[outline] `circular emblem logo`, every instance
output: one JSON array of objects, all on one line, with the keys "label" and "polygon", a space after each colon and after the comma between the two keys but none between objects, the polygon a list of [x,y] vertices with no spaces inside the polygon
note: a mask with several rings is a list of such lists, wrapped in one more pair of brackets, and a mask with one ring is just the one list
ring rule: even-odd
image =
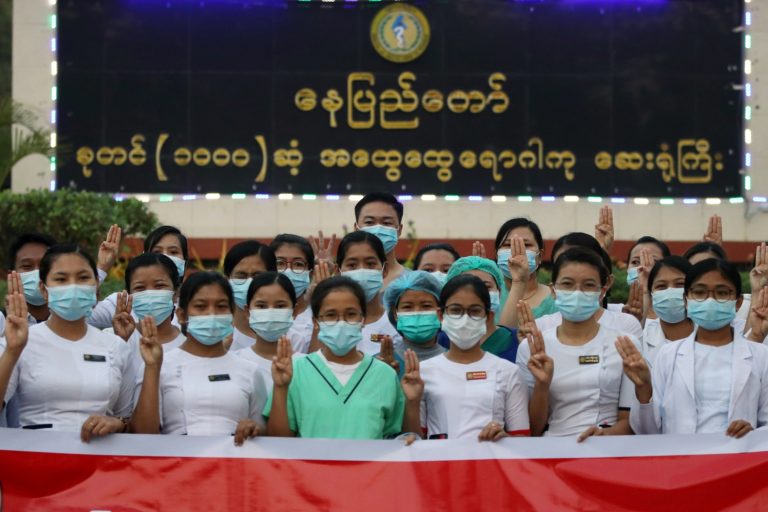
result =
[{"label": "circular emblem logo", "polygon": [[386,7],[378,12],[371,25],[371,41],[378,54],[387,60],[398,63],[410,62],[421,56],[426,49],[430,39],[430,29],[428,21],[420,9],[410,5],[397,3]]}]

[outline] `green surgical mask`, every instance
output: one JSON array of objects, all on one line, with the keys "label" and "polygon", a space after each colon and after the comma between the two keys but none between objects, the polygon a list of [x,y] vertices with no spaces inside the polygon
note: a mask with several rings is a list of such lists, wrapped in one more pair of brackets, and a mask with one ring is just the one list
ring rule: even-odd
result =
[{"label": "green surgical mask", "polygon": [[426,312],[406,312],[398,313],[397,324],[396,328],[407,340],[417,344],[422,344],[432,340],[436,335],[440,328],[441,324],[435,311],[428,311]]}]

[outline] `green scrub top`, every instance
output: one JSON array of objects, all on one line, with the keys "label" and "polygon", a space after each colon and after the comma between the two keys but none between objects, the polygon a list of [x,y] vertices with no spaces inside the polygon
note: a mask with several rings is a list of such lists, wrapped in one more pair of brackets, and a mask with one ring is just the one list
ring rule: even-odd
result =
[{"label": "green scrub top", "polygon": [[532,309],[532,312],[535,318],[539,318],[543,316],[555,313],[558,311],[556,307],[554,298],[549,294],[537,307]]},{"label": "green scrub top", "polygon": [[[307,438],[362,439],[382,439],[401,433],[404,414],[405,399],[394,368],[366,354],[346,385],[342,386],[317,352],[293,361],[293,376],[288,390],[287,409],[290,428],[297,436]],[[271,393],[264,409],[264,416],[269,417],[272,404]]]}]

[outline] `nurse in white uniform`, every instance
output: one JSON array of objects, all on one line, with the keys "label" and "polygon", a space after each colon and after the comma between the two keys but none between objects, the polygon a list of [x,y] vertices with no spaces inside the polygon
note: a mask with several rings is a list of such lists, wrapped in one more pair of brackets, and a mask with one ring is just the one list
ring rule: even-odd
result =
[{"label": "nurse in white uniform", "polygon": [[0,358],[0,391],[6,402],[16,395],[18,402],[20,423],[23,428],[78,431],[85,442],[93,436],[125,431],[130,410],[133,376],[128,373],[129,359],[128,345],[119,338],[88,325],[85,320],[96,302],[97,282],[96,264],[90,256],[75,245],[56,245],[47,250],[40,264],[41,293],[45,298],[51,313],[47,321],[27,329],[27,313],[20,277],[14,271],[9,280],[9,322],[3,354]]},{"label": "nurse in white uniform", "polygon": [[293,324],[287,334],[292,346],[294,353],[307,353],[309,350],[313,332],[312,311],[309,303],[311,271],[315,261],[315,254],[310,243],[305,238],[291,234],[280,234],[270,243],[270,247],[275,253],[278,272],[289,278],[295,290],[296,298],[295,318]]},{"label": "nurse in white uniform", "polygon": [[137,402],[131,422],[132,432],[197,435],[235,435],[235,443],[239,444],[263,431],[264,423],[261,413],[267,398],[267,390],[261,373],[257,365],[233,354],[225,348],[223,341],[232,331],[232,314],[235,305],[231,289],[226,279],[214,272],[199,272],[190,276],[181,288],[177,315],[187,338],[180,348],[164,354],[151,315],[142,320],[141,352],[145,363],[144,372],[136,388]]},{"label": "nurse in white uniform", "polygon": [[253,277],[264,272],[273,272],[277,270],[274,252],[267,246],[255,240],[247,240],[233,246],[228,252],[224,261],[224,273],[228,279],[234,295],[235,306],[234,317],[234,328],[232,342],[230,348],[233,352],[250,347],[255,341],[255,334],[250,328],[247,307],[247,294]]},{"label": "nurse in white uniform", "polygon": [[428,439],[447,439],[473,438],[483,441],[494,441],[507,436],[526,436],[530,434],[527,408],[528,404],[527,390],[515,364],[481,349],[481,343],[487,332],[496,329],[488,288],[480,278],[466,273],[448,280],[441,293],[439,314],[443,331],[451,342],[447,352],[420,363],[412,350],[406,352],[406,374],[411,373],[414,366],[420,365],[420,374],[425,386],[420,406],[422,431]]},{"label": "nurse in white uniform", "polygon": [[[745,340],[731,324],[741,300],[741,278],[735,267],[726,261],[707,259],[693,266],[686,276],[685,291],[688,315],[696,325],[696,331],[680,343],[664,345],[659,351],[652,369],[633,346],[622,339],[616,344],[623,357],[625,371],[634,383],[636,400],[631,412],[631,426],[636,434],[669,434],[718,433],[738,438],[757,428],[765,428],[768,423],[768,346]],[[753,328],[765,332],[768,322],[764,320]],[[765,320],[765,310],[760,314]]]},{"label": "nurse in white uniform", "polygon": [[647,361],[652,365],[658,351],[664,345],[684,339],[691,335],[694,329],[693,322],[687,317],[685,305],[684,292],[685,277],[691,266],[687,260],[679,256],[669,256],[659,261],[653,266],[648,275],[648,289],[651,300],[652,310],[645,322],[641,346],[641,350]]},{"label": "nurse in white uniform", "polygon": [[361,286],[364,291],[367,303],[367,312],[363,329],[363,338],[356,348],[366,355],[374,355],[380,353],[382,341],[389,335],[395,345],[402,343],[402,337],[392,324],[382,303],[381,289],[388,274],[387,257],[383,244],[378,237],[365,231],[356,231],[348,234],[340,242],[337,253],[337,264],[343,276],[351,278]]},{"label": "nurse in white uniform", "polygon": [[297,298],[290,280],[285,274],[274,272],[267,272],[254,277],[248,291],[247,306],[250,327],[255,334],[255,341],[251,346],[238,351],[234,354],[255,363],[261,372],[268,390],[272,390],[273,382],[271,371],[273,360],[277,355],[277,343],[280,338],[287,335],[293,324]]},{"label": "nurse in white uniform", "polygon": [[[632,383],[623,375],[621,358],[614,345],[621,333],[601,325],[596,318],[609,283],[608,272],[602,261],[594,252],[581,248],[573,248],[561,254],[555,262],[552,275],[555,303],[562,316],[562,324],[541,333],[536,327],[531,327],[528,342],[520,345],[516,360],[530,392],[529,411],[532,435],[576,436],[580,442],[592,435],[612,435],[631,434],[629,426],[629,411],[632,401]],[[533,316],[528,305],[520,301],[520,319],[530,325],[534,325]]]}]

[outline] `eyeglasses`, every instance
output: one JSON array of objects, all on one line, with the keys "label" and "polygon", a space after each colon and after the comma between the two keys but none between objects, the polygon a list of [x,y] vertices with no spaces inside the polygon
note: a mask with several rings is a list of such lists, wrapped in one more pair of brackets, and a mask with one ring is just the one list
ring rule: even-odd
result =
[{"label": "eyeglasses", "polygon": [[691,299],[698,301],[703,301],[711,296],[718,302],[726,302],[734,299],[736,294],[735,290],[726,286],[718,286],[713,289],[710,289],[703,285],[694,287],[689,290],[688,295]]},{"label": "eyeglasses", "polygon": [[360,311],[346,311],[343,315],[339,315],[336,311],[318,315],[318,320],[325,323],[335,325],[340,319],[347,323],[353,324],[362,322],[363,316]]},{"label": "eyeglasses", "polygon": [[245,284],[247,281],[264,272],[260,271],[259,271],[249,274],[243,272],[239,272],[234,274],[230,277],[230,281],[234,284],[239,285]]},{"label": "eyeglasses", "polygon": [[458,319],[466,313],[471,319],[478,320],[486,318],[487,314],[487,309],[479,305],[475,305],[465,308],[456,304],[446,306],[443,311],[446,316],[453,319]]},{"label": "eyeglasses", "polygon": [[289,269],[297,273],[302,273],[308,270],[308,264],[303,260],[298,259],[290,261],[283,259],[277,259],[277,267],[278,271],[284,271]]},{"label": "eyeglasses", "polygon": [[585,292],[598,292],[601,290],[601,286],[599,283],[595,283],[589,282],[580,284],[580,285],[574,282],[562,282],[554,284],[555,289],[569,292],[579,290]]}]

